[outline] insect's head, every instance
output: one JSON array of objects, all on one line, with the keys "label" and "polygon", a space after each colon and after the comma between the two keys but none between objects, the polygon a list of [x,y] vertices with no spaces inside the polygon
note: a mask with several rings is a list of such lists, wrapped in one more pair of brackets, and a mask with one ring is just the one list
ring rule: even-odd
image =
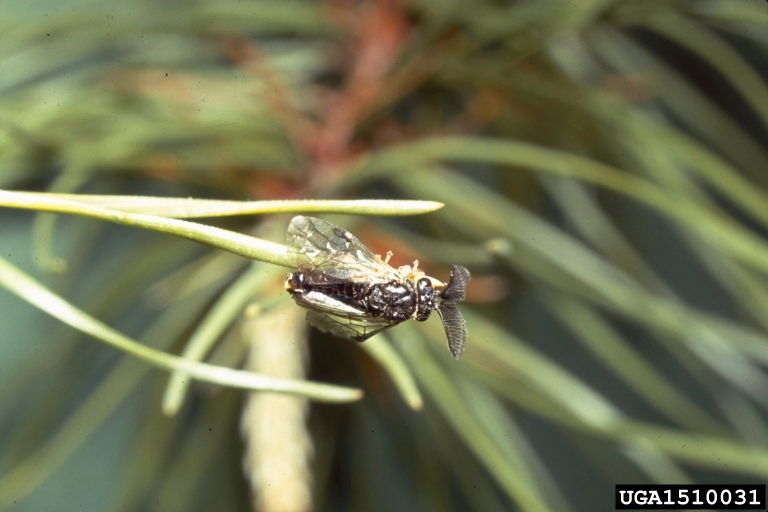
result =
[{"label": "insect's head", "polygon": [[422,277],[416,283],[416,291],[418,296],[417,309],[415,313],[415,319],[418,321],[424,321],[428,319],[432,311],[436,306],[436,293],[430,278]]}]

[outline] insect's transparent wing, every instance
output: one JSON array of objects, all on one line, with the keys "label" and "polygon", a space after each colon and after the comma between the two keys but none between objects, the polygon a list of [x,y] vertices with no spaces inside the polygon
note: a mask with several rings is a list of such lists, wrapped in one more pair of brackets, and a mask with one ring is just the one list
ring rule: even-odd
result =
[{"label": "insect's transparent wing", "polygon": [[291,221],[287,231],[287,239],[291,254],[297,267],[303,270],[319,270],[330,279],[349,281],[366,280],[370,282],[385,282],[402,278],[397,271],[378,258],[348,231],[316,218],[296,215]]},{"label": "insect's transparent wing", "polygon": [[447,336],[449,350],[455,359],[459,359],[465,349],[467,338],[467,332],[465,322],[455,303],[451,302],[442,302],[437,309]]},{"label": "insect's transparent wing", "polygon": [[323,332],[329,333],[340,338],[352,339],[358,341],[364,341],[374,335],[399,323],[386,320],[380,317],[358,316],[360,317],[344,317],[317,310],[309,310],[306,315],[306,321]]},{"label": "insect's transparent wing", "polygon": [[467,284],[471,278],[470,272],[463,266],[454,264],[451,269],[450,280],[447,286],[440,295],[443,300],[452,301],[463,301],[466,295],[465,290]]}]

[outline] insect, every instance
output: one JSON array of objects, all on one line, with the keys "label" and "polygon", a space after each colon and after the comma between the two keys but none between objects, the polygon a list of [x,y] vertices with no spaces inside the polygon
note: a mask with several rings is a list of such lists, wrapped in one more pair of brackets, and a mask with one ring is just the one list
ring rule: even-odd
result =
[{"label": "insect", "polygon": [[374,254],[347,230],[313,217],[297,216],[291,220],[287,232],[289,250],[299,271],[288,274],[284,286],[298,305],[307,309],[306,320],[319,330],[344,338],[363,341],[408,319],[423,321],[428,319],[433,310],[437,310],[446,333],[449,351],[457,360],[464,351],[467,338],[465,322],[455,303],[465,299],[465,288],[471,276],[465,266],[452,265],[450,281],[446,284],[425,275],[418,267],[418,262],[395,269],[388,264],[391,252],[384,259]]}]

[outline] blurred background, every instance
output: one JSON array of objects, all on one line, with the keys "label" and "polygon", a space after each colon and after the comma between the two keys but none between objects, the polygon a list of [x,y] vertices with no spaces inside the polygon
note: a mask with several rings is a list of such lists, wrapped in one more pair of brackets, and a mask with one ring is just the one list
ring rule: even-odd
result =
[{"label": "blurred background", "polygon": [[[474,275],[463,310],[470,330],[466,354],[457,362],[450,357],[438,319],[395,327],[378,340],[404,360],[422,395],[406,400],[370,348],[309,330],[281,287],[286,271],[169,236],[96,220],[0,209],[0,255],[87,312],[144,344],[177,354],[202,331],[216,342],[208,362],[362,388],[366,397],[354,404],[334,405],[193,384],[175,407],[162,399],[169,377],[59,323],[0,289],[0,510],[165,511],[507,510],[554,511],[613,510],[614,483],[763,483],[768,475],[768,201],[768,3],[760,0],[316,1],[164,1],[5,1],[0,8],[0,189],[248,200],[295,198],[436,199],[447,206],[432,214],[403,218],[322,216],[350,230],[378,254],[393,250],[395,266],[417,260],[430,275],[446,280],[452,262],[467,266]],[[283,243],[288,215],[201,221]]]}]

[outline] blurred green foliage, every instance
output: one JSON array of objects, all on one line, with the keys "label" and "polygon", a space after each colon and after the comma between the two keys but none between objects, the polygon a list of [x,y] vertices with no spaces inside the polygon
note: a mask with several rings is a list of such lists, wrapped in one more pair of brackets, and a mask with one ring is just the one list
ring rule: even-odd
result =
[{"label": "blurred green foliage", "polygon": [[[145,1],[5,2],[0,10],[0,188],[78,194],[109,194],[227,199],[417,199],[439,201],[447,206],[435,213],[396,221],[336,215],[328,219],[351,230],[376,252],[394,251],[396,266],[418,259],[430,275],[446,279],[450,262],[466,265],[474,273],[464,310],[470,334],[466,355],[457,363],[449,356],[438,320],[406,323],[361,347],[311,331],[307,378],[365,390],[365,399],[350,405],[312,404],[309,413],[312,501],[316,510],[610,510],[614,483],[759,482],[768,478],[768,242],[768,84],[768,3],[747,0],[497,1]],[[244,445],[291,443],[289,438],[264,439],[239,425],[243,392],[185,383],[163,398],[169,376],[57,323],[3,290],[0,295],[0,510],[247,510],[253,502],[242,467]],[[152,348],[239,367],[250,350],[242,322],[285,306],[282,269],[165,235],[88,219],[0,210],[0,255],[88,314]],[[202,222],[284,244],[285,214]]]}]

